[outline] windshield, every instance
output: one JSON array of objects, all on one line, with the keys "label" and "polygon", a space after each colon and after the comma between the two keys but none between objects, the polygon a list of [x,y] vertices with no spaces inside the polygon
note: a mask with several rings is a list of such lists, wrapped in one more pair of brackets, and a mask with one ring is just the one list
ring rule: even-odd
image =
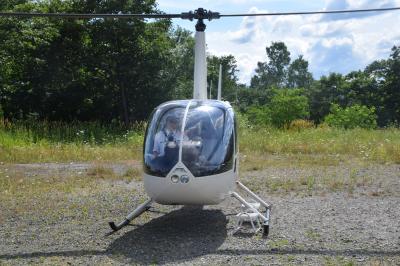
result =
[{"label": "windshield", "polygon": [[[147,130],[144,148],[144,171],[148,174],[161,177],[166,177],[179,160],[181,153],[181,160],[195,177],[213,175],[228,171],[233,168],[234,141],[234,116],[232,108],[228,108],[220,103],[205,101],[190,101],[190,106],[188,107],[189,101],[173,101],[160,106],[155,110],[151,116]],[[183,132],[182,127],[183,122],[185,122]],[[185,121],[183,121],[185,116],[186,110],[187,112]]]},{"label": "windshield", "polygon": [[231,169],[233,164],[233,123],[233,113],[221,108],[204,104],[200,102],[192,102],[187,115],[184,132],[186,137],[182,143],[182,161],[195,177],[212,175],[224,172]]},{"label": "windshield", "polygon": [[160,107],[153,113],[150,119],[150,123],[147,129],[144,150],[144,171],[149,174],[162,177],[165,177],[178,161],[179,157],[179,147],[182,136],[181,131],[182,123],[185,110],[186,104],[171,103]]}]

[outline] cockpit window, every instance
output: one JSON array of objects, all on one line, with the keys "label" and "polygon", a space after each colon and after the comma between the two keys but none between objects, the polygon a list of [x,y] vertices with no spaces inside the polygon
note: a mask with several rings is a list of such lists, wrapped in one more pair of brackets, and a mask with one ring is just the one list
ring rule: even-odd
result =
[{"label": "cockpit window", "polygon": [[[161,105],[152,114],[147,128],[144,149],[144,171],[150,175],[162,177],[166,177],[180,159],[195,177],[213,175],[225,172],[233,169],[234,140],[234,116],[232,108],[213,102],[192,100],[194,101],[175,101]],[[184,119],[186,110],[187,112],[185,122]],[[182,124],[184,128],[182,133]]]},{"label": "cockpit window", "polygon": [[232,169],[233,163],[233,146],[234,142],[233,135],[233,117],[230,112],[225,111],[224,109],[208,105],[202,105],[201,102],[193,102],[189,109],[185,123],[185,127],[184,131],[185,137],[182,142],[182,161],[192,174],[197,177],[218,174]]},{"label": "cockpit window", "polygon": [[170,104],[172,105],[167,105],[156,110],[153,114],[148,128],[146,134],[144,153],[144,169],[146,173],[157,176],[165,177],[178,161],[179,157],[179,148],[182,137],[181,128],[185,110],[185,106]]}]

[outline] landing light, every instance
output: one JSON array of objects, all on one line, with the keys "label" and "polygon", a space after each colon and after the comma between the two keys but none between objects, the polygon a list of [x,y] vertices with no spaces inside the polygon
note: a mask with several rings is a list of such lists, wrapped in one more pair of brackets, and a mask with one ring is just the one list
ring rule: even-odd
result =
[{"label": "landing light", "polygon": [[180,179],[181,183],[188,183],[189,181],[189,176],[187,175],[182,175]]},{"label": "landing light", "polygon": [[172,177],[171,175],[171,180],[173,183],[177,183],[179,180],[179,176],[175,175],[173,175]]}]

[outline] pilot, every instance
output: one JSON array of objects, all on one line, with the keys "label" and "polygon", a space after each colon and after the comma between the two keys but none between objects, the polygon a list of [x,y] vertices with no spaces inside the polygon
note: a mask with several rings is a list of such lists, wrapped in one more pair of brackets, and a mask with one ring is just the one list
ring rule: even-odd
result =
[{"label": "pilot", "polygon": [[156,133],[154,142],[153,153],[153,159],[157,160],[163,167],[167,168],[171,168],[178,160],[179,149],[179,145],[181,138],[181,133],[178,127],[179,125],[179,121],[174,115],[169,115],[166,119],[166,124],[163,129]]}]

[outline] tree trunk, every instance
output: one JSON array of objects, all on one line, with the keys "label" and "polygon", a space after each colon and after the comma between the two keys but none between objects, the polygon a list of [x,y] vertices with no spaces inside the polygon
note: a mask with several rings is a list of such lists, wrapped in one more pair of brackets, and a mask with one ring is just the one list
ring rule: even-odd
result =
[{"label": "tree trunk", "polygon": [[127,100],[126,96],[125,89],[122,85],[120,88],[121,92],[121,98],[123,110],[123,115],[124,123],[125,127],[128,127],[129,125],[128,106]]}]

